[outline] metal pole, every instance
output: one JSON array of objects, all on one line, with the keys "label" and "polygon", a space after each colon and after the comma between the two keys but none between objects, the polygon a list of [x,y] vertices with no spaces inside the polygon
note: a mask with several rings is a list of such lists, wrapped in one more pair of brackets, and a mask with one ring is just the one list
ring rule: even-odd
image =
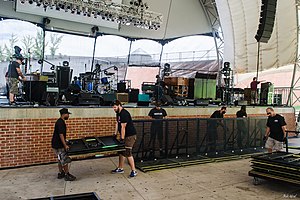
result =
[{"label": "metal pole", "polygon": [[[42,54],[41,57],[42,55],[41,59],[44,60],[45,48],[45,24],[43,24],[42,31],[43,41]],[[42,74],[43,70],[43,68],[44,62],[41,63],[40,73]]]},{"label": "metal pole", "polygon": [[162,57],[164,46],[164,44],[162,44],[160,55],[159,62],[160,69],[161,67],[161,63]]},{"label": "metal pole", "polygon": [[259,66],[260,52],[260,42],[258,42],[257,55],[257,64],[256,68],[257,66],[256,75],[256,79],[258,82],[258,78]]},{"label": "metal pole", "polygon": [[294,82],[296,74],[296,70],[298,66],[298,55],[299,51],[298,53],[299,36],[299,29],[298,25],[299,27],[298,12],[299,7],[298,2],[298,0],[295,0],[296,10],[295,9],[296,13],[297,27],[297,43],[296,54],[294,66],[292,78],[291,83],[290,91],[288,97],[288,99],[286,103],[287,105],[292,106],[292,95],[294,88]]},{"label": "metal pole", "polygon": [[95,51],[96,47],[97,39],[98,36],[96,34],[94,42],[93,54],[91,66],[91,72],[93,72],[94,61],[95,55]]},{"label": "metal pole", "polygon": [[132,41],[134,40],[130,40],[130,43],[128,55],[127,65],[129,65],[130,60],[130,56],[132,45]]}]

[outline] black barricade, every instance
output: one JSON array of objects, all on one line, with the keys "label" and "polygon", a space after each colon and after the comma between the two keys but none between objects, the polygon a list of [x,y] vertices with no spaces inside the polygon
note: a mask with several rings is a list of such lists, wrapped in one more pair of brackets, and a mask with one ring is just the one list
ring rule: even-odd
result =
[{"label": "black barricade", "polygon": [[229,152],[235,150],[241,150],[249,148],[263,147],[264,145],[263,137],[265,132],[267,118],[259,117],[253,118],[236,118],[214,119],[193,118],[185,119],[174,119],[152,120],[133,120],[137,131],[137,141],[133,150],[134,155],[137,160],[145,160],[155,158],[170,158],[182,155],[204,155],[208,153],[225,152]]}]

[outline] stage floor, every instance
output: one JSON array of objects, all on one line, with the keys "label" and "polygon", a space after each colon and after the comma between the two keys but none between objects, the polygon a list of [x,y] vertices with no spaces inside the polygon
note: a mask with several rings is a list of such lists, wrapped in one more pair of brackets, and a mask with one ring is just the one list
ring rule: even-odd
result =
[{"label": "stage floor", "polygon": [[67,182],[56,178],[58,165],[54,164],[6,170],[0,170],[0,198],[8,200],[37,198],[91,192],[96,192],[101,199],[112,200],[142,200],[149,199],[153,200],[170,199],[174,200],[191,199],[231,200],[236,199],[263,199],[267,200],[280,199],[285,199],[293,196],[300,197],[299,187],[291,185],[261,180],[259,185],[253,185],[253,178],[248,176],[248,172],[250,169],[250,159],[204,164],[179,168],[168,169],[164,170],[145,173],[139,171],[138,176],[131,179],[128,178],[129,168],[126,164],[125,174],[111,174],[110,170],[115,168],[118,161],[117,157],[112,158],[107,158],[77,161],[72,162],[70,172],[77,176],[77,180],[73,182]]}]

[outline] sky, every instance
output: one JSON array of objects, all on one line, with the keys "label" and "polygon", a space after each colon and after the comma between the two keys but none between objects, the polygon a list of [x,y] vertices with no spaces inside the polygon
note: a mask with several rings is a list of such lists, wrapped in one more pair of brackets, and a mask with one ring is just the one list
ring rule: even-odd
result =
[{"label": "sky", "polygon": [[[50,41],[50,34],[57,34],[58,36],[63,35],[63,38],[58,50],[57,49],[57,54],[72,56],[92,56],[93,52],[94,39],[86,37],[58,33],[46,32],[46,41]],[[20,39],[16,44],[21,46],[21,38],[26,35],[29,35],[35,37],[37,32],[42,30],[34,24],[16,20],[2,20],[0,23],[0,46],[4,47],[4,44],[8,44],[8,41],[13,33]],[[164,46],[164,53],[178,52],[197,51],[213,49],[214,47],[214,42],[212,37],[204,36],[189,36],[172,41]],[[106,36],[98,37],[95,55],[97,57],[125,56],[128,54],[130,43],[127,39],[118,36],[108,35]],[[162,48],[160,44],[151,40],[138,40],[133,42],[131,52],[132,52],[140,48],[149,54],[160,54],[161,48]],[[46,54],[50,54],[49,50],[46,46]]]}]

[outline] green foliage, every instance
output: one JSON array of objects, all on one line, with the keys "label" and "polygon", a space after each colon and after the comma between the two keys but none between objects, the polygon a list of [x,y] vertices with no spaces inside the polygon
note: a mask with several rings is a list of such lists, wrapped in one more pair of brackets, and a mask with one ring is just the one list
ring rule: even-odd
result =
[{"label": "green foliage", "polygon": [[[43,42],[44,38],[43,31],[38,31],[37,34],[36,38],[34,40],[33,50],[33,54],[34,58],[38,59],[42,59],[43,57]],[[45,42],[45,46],[49,45],[48,44],[48,42]]]},{"label": "green foliage", "polygon": [[54,58],[55,55],[57,50],[58,50],[59,46],[59,44],[60,44],[63,37],[63,35],[59,36],[56,34],[52,34],[51,32],[50,37],[50,53],[52,58]]},{"label": "green foliage", "polygon": [[18,39],[16,35],[12,33],[11,36],[10,40],[9,38],[9,42],[8,46],[6,43],[4,47],[5,53],[5,59],[6,61],[10,60],[14,53],[14,47],[15,45],[18,41]]},{"label": "green foliage", "polygon": [[29,50],[32,51],[34,46],[34,38],[32,36],[28,35],[27,36],[23,36],[22,40],[21,40],[23,44],[22,47],[23,51],[22,52],[24,57],[28,58],[29,56]]},{"label": "green foliage", "polygon": [[[43,57],[43,51],[44,37],[42,29],[41,31],[37,31],[36,37],[31,37],[33,36],[27,35],[23,36],[21,40],[22,44],[21,49],[22,47],[22,52],[21,52],[23,56],[28,58],[29,57],[29,53],[28,52],[30,48],[31,53],[31,57],[32,57],[36,59],[42,59]],[[11,37],[6,45],[5,43],[4,46],[0,46],[0,62],[3,61],[9,61],[15,52],[14,51],[14,47],[18,41],[17,35],[11,33]],[[57,34],[52,34],[51,32],[50,37],[50,46],[48,46],[48,42],[45,42],[45,48],[50,48],[50,52],[53,59],[58,49],[63,37],[62,35],[60,36]]]},{"label": "green foliage", "polygon": [[0,62],[4,61],[5,59],[4,47],[2,46],[0,46]]}]

